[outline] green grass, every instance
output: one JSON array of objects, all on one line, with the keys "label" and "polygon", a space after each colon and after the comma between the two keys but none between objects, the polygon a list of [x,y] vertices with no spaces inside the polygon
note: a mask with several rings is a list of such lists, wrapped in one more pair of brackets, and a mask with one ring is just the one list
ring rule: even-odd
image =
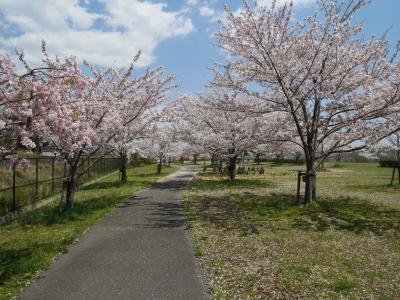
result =
[{"label": "green grass", "polygon": [[[119,203],[150,184],[160,177],[155,172],[156,168],[153,164],[142,167],[128,170],[128,181],[125,185],[118,182],[118,173],[111,174],[77,192],[74,210],[60,213],[57,208],[58,201],[37,210],[25,214],[19,217],[9,225],[0,226],[0,299],[10,299],[16,296],[23,287],[41,270],[45,268],[52,262],[53,258],[64,250],[67,246],[73,242],[90,226],[96,222]],[[177,166],[163,169],[161,176],[169,174],[177,170]]]},{"label": "green grass", "polygon": [[[64,161],[56,159],[54,163],[54,188],[52,185],[52,157],[41,157],[38,161],[38,181],[37,198],[36,195],[36,164],[35,160],[31,160],[30,166],[25,168],[17,165],[16,170],[16,190],[15,197],[17,207],[21,208],[59,193],[61,189],[65,170]],[[116,170],[117,167],[114,162],[112,169],[106,158],[93,166],[90,170],[90,172],[86,171],[81,178],[81,184],[92,181],[105,174],[110,173],[108,170]],[[3,189],[12,187],[13,176],[12,167],[9,163],[2,161],[0,164],[0,189]],[[12,208],[12,190],[0,192],[0,216],[7,214]]]},{"label": "green grass", "polygon": [[[35,199],[36,190],[35,183],[36,174],[35,161],[33,161],[31,165],[24,169],[23,167],[17,166],[16,171],[16,203],[19,208],[34,202],[35,201],[45,198],[58,193],[62,183],[62,179],[56,179],[54,183],[54,191],[52,191],[52,185],[51,181],[38,184],[38,199]],[[51,158],[42,158],[39,160],[38,171],[38,181],[52,179],[52,171]],[[12,187],[12,167],[3,161],[0,165],[0,189]],[[12,203],[12,190],[7,190],[9,191],[0,192],[0,216],[6,214],[11,209]],[[62,177],[64,172],[64,162],[57,160],[55,161],[54,176],[55,178]],[[32,183],[32,185],[21,187],[19,186]]]},{"label": "green grass", "polygon": [[389,186],[391,170],[371,164],[343,164],[338,168],[328,164],[327,171],[318,174],[318,200],[311,205],[296,205],[296,171],[304,167],[285,164],[280,165],[269,163],[265,165],[266,175],[240,175],[235,183],[231,184],[223,177],[209,172],[200,174],[189,185],[185,194],[185,205],[191,227],[191,235],[195,245],[197,257],[204,271],[211,294],[216,299],[397,299],[400,294],[400,208],[400,185]]}]

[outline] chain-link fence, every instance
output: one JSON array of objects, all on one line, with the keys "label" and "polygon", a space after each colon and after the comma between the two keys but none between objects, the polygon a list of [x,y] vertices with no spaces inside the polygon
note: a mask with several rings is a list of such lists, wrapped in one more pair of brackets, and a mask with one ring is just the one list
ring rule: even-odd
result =
[{"label": "chain-link fence", "polygon": [[[30,162],[30,166],[25,168],[16,164],[11,164],[7,162],[0,162],[0,216],[16,210],[27,205],[32,204],[40,200],[56,194],[60,192],[62,187],[62,183],[68,174],[68,165],[63,158],[56,157],[37,157],[33,158],[27,158]],[[101,175],[115,171],[120,167],[120,159],[111,157],[99,158],[92,157],[92,158],[83,157],[79,163],[80,167],[78,171],[81,175],[79,179],[80,184],[90,181]]]}]

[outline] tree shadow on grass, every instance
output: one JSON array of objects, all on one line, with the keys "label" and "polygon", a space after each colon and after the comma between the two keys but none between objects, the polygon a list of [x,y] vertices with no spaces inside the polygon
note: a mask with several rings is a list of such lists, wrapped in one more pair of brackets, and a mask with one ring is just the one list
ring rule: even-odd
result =
[{"label": "tree shadow on grass", "polygon": [[400,235],[400,211],[377,205],[370,202],[358,199],[345,197],[320,199],[315,203],[307,205],[297,205],[296,196],[287,194],[276,194],[262,195],[249,191],[242,192],[236,191],[225,195],[208,193],[204,195],[195,195],[195,200],[187,204],[192,217],[211,224],[220,229],[227,230],[238,230],[244,233],[255,231],[255,227],[266,227],[272,230],[280,230],[297,229],[311,231],[325,231],[329,229],[341,231],[349,231],[357,233],[370,232],[380,235],[392,230]]},{"label": "tree shadow on grass", "polygon": [[96,212],[109,207],[113,207],[127,197],[125,195],[119,196],[111,195],[113,196],[108,196],[96,197],[90,200],[78,201],[75,202],[73,210],[63,211],[59,210],[58,206],[52,205],[48,205],[33,211],[28,212],[20,216],[17,220],[22,225],[42,225],[49,226],[53,224],[65,223],[83,220],[89,215],[96,214]]},{"label": "tree shadow on grass", "polygon": [[27,276],[33,276],[37,270],[43,268],[47,265],[47,261],[43,259],[42,253],[46,253],[50,251],[61,251],[61,249],[56,249],[52,242],[45,242],[41,243],[37,242],[34,246],[30,245],[25,247],[17,248],[16,247],[6,248],[4,247],[0,248],[0,259],[1,263],[0,268],[0,286],[12,278],[16,276],[24,276],[21,278],[27,278]]},{"label": "tree shadow on grass", "polygon": [[156,173],[156,169],[154,169],[154,172],[148,173],[128,174],[129,176],[134,177],[141,178],[152,177],[156,177],[160,176]]},{"label": "tree shadow on grass", "polygon": [[82,190],[86,191],[90,190],[96,190],[114,188],[118,188],[125,184],[119,181],[103,181],[101,182],[96,182],[89,185],[83,187],[78,190]]},{"label": "tree shadow on grass", "polygon": [[[80,188],[79,190],[87,191],[94,190],[100,190],[112,188],[120,188],[120,187],[125,185],[134,186],[142,186],[147,185],[152,182],[148,179],[140,179],[140,177],[136,178],[130,178],[129,177],[128,182],[124,183],[121,182],[116,180],[117,181],[108,181],[96,182],[84,187]],[[156,179],[156,177],[153,178]]]},{"label": "tree shadow on grass", "polygon": [[265,179],[260,177],[259,179],[255,178],[237,178],[234,182],[230,182],[226,177],[214,174],[212,176],[208,176],[210,174],[206,174],[209,179],[202,178],[199,180],[195,180],[190,184],[188,188],[191,189],[216,190],[223,188],[224,189],[237,189],[248,188],[273,187],[275,184],[271,182],[266,182]]}]

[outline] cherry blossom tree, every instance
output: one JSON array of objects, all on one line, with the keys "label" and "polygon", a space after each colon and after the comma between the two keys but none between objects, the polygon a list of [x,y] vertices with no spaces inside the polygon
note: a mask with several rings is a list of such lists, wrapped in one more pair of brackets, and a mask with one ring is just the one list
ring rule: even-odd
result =
[{"label": "cherry blossom tree", "polygon": [[[85,93],[85,101],[90,104],[85,109],[87,123],[94,132],[93,139],[90,144],[84,143],[73,152],[69,152],[67,157],[70,167],[66,194],[67,208],[72,208],[76,184],[80,174],[76,172],[80,167],[86,165],[84,160],[80,159],[84,153],[88,153],[88,158],[95,155],[99,159],[119,148],[122,162],[122,172],[126,174],[127,153],[126,148],[129,143],[141,136],[154,120],[154,111],[158,105],[168,98],[170,90],[176,86],[171,84],[175,77],[165,74],[164,67],[157,67],[147,70],[142,76],[134,77],[134,65],[139,57],[138,54],[128,68],[116,69],[112,67],[106,68],[97,67],[87,64],[91,72],[91,83]],[[85,169],[81,168],[83,174]]]},{"label": "cherry blossom tree", "polygon": [[139,153],[144,157],[155,159],[157,163],[157,174],[161,173],[163,165],[164,165],[174,159],[181,150],[181,144],[178,140],[175,132],[165,125],[161,123],[156,127],[154,132],[150,138],[144,139],[141,143]]},{"label": "cherry blossom tree", "polygon": [[400,127],[400,110],[398,110],[399,112],[390,115],[386,118],[387,120],[388,126],[388,130],[394,132],[386,138],[379,144],[382,149],[387,149],[385,150],[393,151],[398,162],[400,162],[400,129],[396,131],[396,124],[398,128],[399,127]]},{"label": "cherry blossom tree", "polygon": [[[80,135],[83,140],[92,134],[79,119],[72,123],[69,113],[74,110],[79,111],[80,99],[87,82],[77,66],[74,57],[68,57],[63,62],[59,59],[51,60],[47,54],[44,42],[42,48],[44,54],[43,65],[35,68],[31,67],[25,60],[23,54],[19,53],[19,59],[25,67],[25,73],[19,75],[15,70],[15,65],[9,57],[0,55],[0,159],[18,160],[18,147],[22,146],[29,150],[36,148],[37,144],[44,139],[44,133],[48,131],[47,124],[55,121],[58,125],[60,139],[66,138],[64,131],[67,123],[75,128],[75,135]],[[70,101],[67,107],[63,105],[67,95],[74,94],[74,101]]]},{"label": "cherry blossom tree", "polygon": [[398,131],[391,136],[390,135],[387,139],[390,144],[391,150],[392,148],[394,152],[395,150],[397,161],[400,162],[400,134]]},{"label": "cherry blossom tree", "polygon": [[394,158],[400,163],[400,132],[396,132],[381,141],[377,144],[367,148],[362,154],[364,158],[365,157],[369,159],[373,158],[374,159],[388,159],[390,160]]},{"label": "cherry blossom tree", "polygon": [[[353,24],[353,16],[370,1],[364,0],[339,1],[319,0],[316,13],[300,21],[292,16],[292,5],[276,6],[274,0],[271,7],[250,6],[246,0],[240,12],[234,12],[226,7],[227,17],[216,37],[219,46],[230,54],[232,59],[219,67],[223,70],[217,74],[216,85],[225,88],[230,88],[262,100],[267,108],[287,114],[289,122],[294,129],[305,156],[307,172],[305,202],[312,202],[314,197],[316,169],[321,161],[332,154],[352,151],[364,148],[399,129],[399,123],[386,124],[383,117],[398,111],[400,75],[398,61],[396,57],[398,50],[392,56],[388,41],[384,37],[380,38],[373,37],[366,39],[361,37],[363,26],[359,24]],[[331,142],[329,146],[324,143],[328,138]],[[320,151],[322,143],[325,150]]]},{"label": "cherry blossom tree", "polygon": [[209,89],[211,90],[199,94],[197,99],[192,99],[187,95],[182,97],[177,106],[177,113],[179,118],[175,126],[182,140],[191,145],[203,148],[207,152],[223,156],[228,162],[228,175],[230,181],[234,181],[236,174],[236,166],[238,158],[242,153],[255,147],[263,137],[261,129],[265,124],[261,118],[259,112],[253,113],[249,108],[251,104],[240,94],[221,89]]},{"label": "cherry blossom tree", "polygon": [[[21,145],[28,149],[36,148],[36,144],[49,143],[59,151],[68,163],[68,174],[66,182],[66,209],[73,208],[75,189],[80,176],[101,158],[117,150],[121,156],[122,181],[126,180],[127,149],[133,140],[143,137],[159,116],[159,105],[169,98],[170,91],[176,87],[172,82],[175,77],[166,74],[162,66],[148,69],[143,75],[135,76],[134,66],[140,56],[139,52],[128,68],[98,67],[85,62],[89,75],[85,76],[78,66],[74,57],[67,57],[62,61],[57,57],[50,57],[43,42],[43,66],[32,68],[20,53],[20,60],[25,67],[25,74],[19,76],[15,71],[15,66],[7,56],[0,56],[0,158],[15,159],[17,148]],[[91,165],[84,163],[96,155],[96,159],[91,161]]]},{"label": "cherry blossom tree", "polygon": [[174,76],[166,75],[162,67],[158,67],[149,71],[143,76],[136,79],[133,86],[123,89],[130,90],[122,106],[119,106],[119,111],[118,115],[124,120],[130,122],[121,122],[122,126],[113,137],[111,141],[107,141],[117,152],[121,160],[121,181],[126,183],[127,179],[126,173],[128,158],[128,151],[133,141],[147,139],[152,137],[156,131],[157,126],[157,122],[163,118],[166,110],[159,107],[170,99],[170,92],[177,86],[171,83],[175,78]]}]

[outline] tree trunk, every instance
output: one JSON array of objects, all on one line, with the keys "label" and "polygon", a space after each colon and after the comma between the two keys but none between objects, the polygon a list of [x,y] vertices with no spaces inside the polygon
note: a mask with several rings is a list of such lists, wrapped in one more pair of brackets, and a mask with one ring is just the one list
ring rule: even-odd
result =
[{"label": "tree trunk", "polygon": [[218,169],[220,174],[222,174],[222,170],[223,164],[222,157],[219,158]]},{"label": "tree trunk", "polygon": [[77,170],[76,166],[70,165],[68,178],[66,186],[67,191],[66,192],[66,204],[65,208],[68,210],[73,209],[74,207],[74,198],[77,182],[76,174]]},{"label": "tree trunk", "polygon": [[128,159],[127,154],[125,149],[122,149],[120,152],[120,180],[122,183],[126,183],[128,179],[127,178],[127,163]]},{"label": "tree trunk", "polygon": [[197,165],[197,154],[195,154],[193,155],[194,159],[194,164]]},{"label": "tree trunk", "polygon": [[257,165],[260,165],[260,155],[258,152],[256,155],[256,161]]},{"label": "tree trunk", "polygon": [[230,183],[235,181],[236,173],[237,156],[234,156],[229,158],[228,173]]},{"label": "tree trunk", "polygon": [[157,166],[157,174],[161,174],[162,164],[162,156],[160,156]]},{"label": "tree trunk", "polygon": [[316,181],[315,162],[312,160],[307,160],[306,165],[307,165],[306,176],[305,189],[304,202],[306,203],[310,203],[314,201],[316,197]]}]

